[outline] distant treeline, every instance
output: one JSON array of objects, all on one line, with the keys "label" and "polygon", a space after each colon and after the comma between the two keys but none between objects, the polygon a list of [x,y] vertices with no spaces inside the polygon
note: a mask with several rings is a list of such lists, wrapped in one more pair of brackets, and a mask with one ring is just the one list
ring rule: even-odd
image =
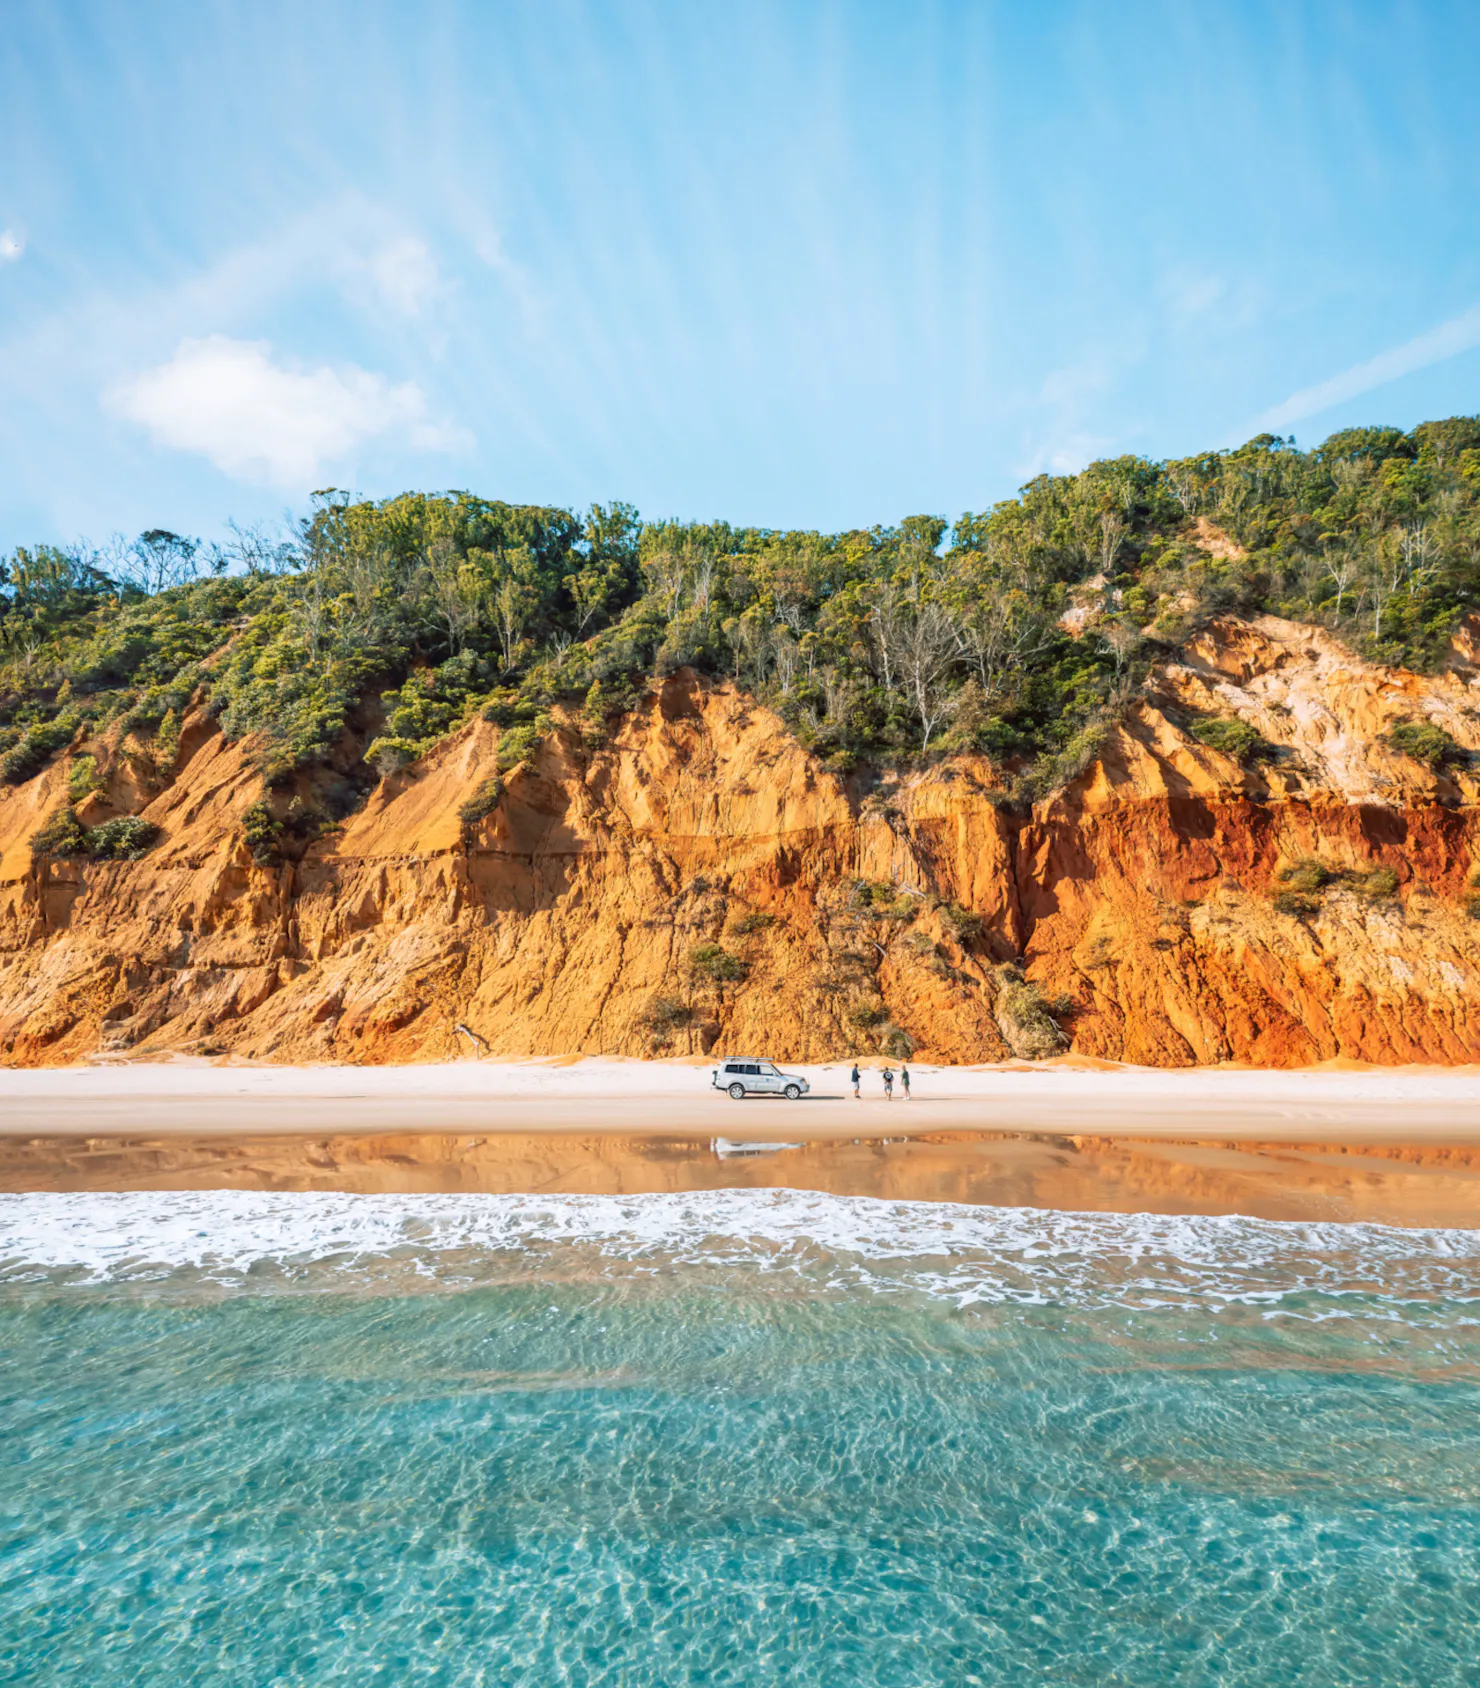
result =
[{"label": "distant treeline", "polygon": [[228,735],[262,734],[270,778],[329,762],[363,780],[405,764],[479,708],[534,742],[555,702],[579,710],[593,733],[627,706],[643,678],[686,666],[735,680],[780,711],[798,737],[838,770],[970,747],[991,754],[1027,791],[1046,788],[1079,766],[1158,660],[1166,660],[1209,616],[1266,612],[1324,624],[1374,660],[1424,669],[1440,661],[1459,618],[1480,604],[1480,418],[1456,418],[1415,427],[1344,429],[1310,452],[1266,434],[1237,449],[1162,464],[1128,456],[1094,463],[1077,476],[1042,476],[990,511],[833,534],[643,520],[624,503],[573,512],[492,501],[461,492],[361,502],[327,491],[289,535],[235,529],[230,544],[209,546],[159,529],[107,548],[22,547],[0,562],[0,778],[26,780],[73,740],[117,720],[169,742],[189,704],[205,701]]}]

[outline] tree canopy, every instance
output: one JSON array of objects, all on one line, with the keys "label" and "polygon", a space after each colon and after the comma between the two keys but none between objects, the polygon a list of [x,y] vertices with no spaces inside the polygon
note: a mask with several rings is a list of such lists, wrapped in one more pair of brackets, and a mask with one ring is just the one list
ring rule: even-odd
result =
[{"label": "tree canopy", "polygon": [[261,735],[269,777],[333,760],[382,775],[412,759],[476,709],[528,729],[558,700],[602,721],[621,709],[639,678],[687,666],[740,683],[777,708],[798,736],[838,770],[952,749],[982,749],[1041,783],[1061,777],[1163,658],[1215,614],[1268,612],[1325,625],[1374,660],[1424,669],[1441,661],[1459,619],[1480,604],[1480,417],[1344,430],[1309,452],[1269,434],[1236,449],[1159,463],[1131,456],[1095,462],[1078,475],[1040,476],[993,509],[830,534],[642,519],[621,502],[576,513],[450,492],[365,501],[327,490],[289,534],[234,529],[229,544],[208,546],[160,528],[104,548],[31,546],[0,560],[0,778],[27,779],[78,735],[120,720],[139,734],[173,731],[192,701],[214,711],[228,736]]}]

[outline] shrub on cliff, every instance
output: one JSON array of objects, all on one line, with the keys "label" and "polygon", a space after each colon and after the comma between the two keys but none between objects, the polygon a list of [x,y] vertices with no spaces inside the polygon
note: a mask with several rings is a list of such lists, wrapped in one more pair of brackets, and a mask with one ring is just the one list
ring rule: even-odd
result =
[{"label": "shrub on cliff", "polygon": [[720,983],[737,981],[744,978],[748,970],[744,960],[716,943],[706,942],[695,946],[689,951],[688,962],[690,969],[696,974],[712,982]]},{"label": "shrub on cliff", "polygon": [[529,760],[536,754],[540,744],[540,734],[533,723],[509,728],[502,732],[496,751],[496,765],[500,773],[508,773],[522,762]]},{"label": "shrub on cliff", "polygon": [[966,909],[954,902],[941,905],[939,912],[943,925],[962,943],[969,943],[980,937],[983,930],[983,920],[980,914]]},{"label": "shrub on cliff", "polygon": [[68,710],[49,722],[31,726],[0,758],[0,782],[13,785],[25,783],[44,768],[55,752],[71,742],[77,730],[78,718],[74,712]]},{"label": "shrub on cliff", "polygon": [[1391,901],[1397,897],[1400,882],[1396,871],[1388,867],[1380,866],[1358,877],[1353,886],[1359,896],[1370,902],[1380,902]]},{"label": "shrub on cliff", "polygon": [[87,852],[97,859],[132,860],[143,855],[160,837],[161,829],[154,823],[137,816],[125,816],[106,821],[86,831]]},{"label": "shrub on cliff", "polygon": [[161,836],[161,830],[156,824],[136,816],[117,817],[92,828],[84,828],[69,804],[54,813],[32,837],[31,846],[34,856],[43,857],[106,860],[135,860],[145,854]]},{"label": "shrub on cliff", "polygon": [[262,866],[276,860],[279,842],[285,830],[284,823],[274,812],[267,800],[260,800],[245,812],[242,819],[242,836],[255,861]]},{"label": "shrub on cliff", "polygon": [[1275,754],[1274,748],[1248,723],[1240,719],[1219,717],[1196,720],[1190,728],[1191,734],[1202,743],[1242,763],[1253,763],[1271,759]]},{"label": "shrub on cliff", "polygon": [[1322,895],[1329,885],[1340,876],[1339,871],[1313,857],[1307,857],[1282,867],[1277,876],[1277,883],[1272,895],[1272,904],[1276,912],[1297,918],[1313,915],[1319,911]]},{"label": "shrub on cliff", "polygon": [[1385,735],[1385,742],[1392,748],[1437,770],[1445,766],[1462,763],[1468,760],[1467,754],[1446,731],[1431,722],[1405,721],[1394,725]]},{"label": "shrub on cliff", "polygon": [[1304,857],[1282,868],[1278,876],[1281,882],[1296,894],[1311,895],[1320,893],[1334,880],[1340,876],[1338,871],[1315,857]]},{"label": "shrub on cliff", "polygon": [[738,917],[731,926],[731,930],[736,936],[744,937],[772,928],[776,923],[776,916],[770,912],[753,910]]},{"label": "shrub on cliff", "polygon": [[485,818],[496,810],[504,795],[504,782],[500,776],[493,775],[483,781],[471,796],[459,808],[459,820],[465,833],[469,833],[478,827]]},{"label": "shrub on cliff", "polygon": [[96,758],[88,753],[75,758],[68,772],[68,794],[72,803],[81,803],[90,795],[101,788],[102,782],[98,773]]},{"label": "shrub on cliff", "polygon": [[[272,865],[288,857],[295,859],[301,855],[305,846],[332,829],[337,824],[332,814],[295,795],[281,815],[276,813],[270,800],[264,799],[253,805],[244,814],[242,820],[242,838],[258,865]],[[349,805],[342,803],[338,811],[342,815]]]},{"label": "shrub on cliff", "polygon": [[993,1003],[994,1016],[1005,1040],[1016,1056],[1025,1059],[1044,1059],[1058,1053],[1067,1043],[1038,987],[1027,980],[1016,966],[1006,964],[996,970],[997,989]]},{"label": "shrub on cliff", "polygon": [[915,920],[921,912],[921,900],[888,884],[859,881],[854,886],[851,899],[854,907],[863,917],[904,923]]},{"label": "shrub on cliff", "polygon": [[641,1022],[650,1032],[660,1035],[688,1026],[694,1017],[692,1008],[680,1000],[670,996],[659,995],[652,998],[642,1013]]},{"label": "shrub on cliff", "polygon": [[30,843],[33,856],[58,858],[81,857],[87,854],[86,832],[70,805],[66,805],[54,812],[32,836]]}]

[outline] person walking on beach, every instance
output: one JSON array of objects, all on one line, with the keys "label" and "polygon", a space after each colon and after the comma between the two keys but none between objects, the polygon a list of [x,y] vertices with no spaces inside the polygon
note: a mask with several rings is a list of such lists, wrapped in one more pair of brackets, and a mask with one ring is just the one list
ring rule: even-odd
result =
[{"label": "person walking on beach", "polygon": [[910,1075],[907,1063],[902,1063],[900,1074],[900,1081],[906,1101],[911,1098]]},{"label": "person walking on beach", "polygon": [[882,1074],[882,1078],[885,1092],[886,1100],[892,1100],[892,1094],[894,1075],[892,1068],[886,1066]]},{"label": "person walking on beach", "polygon": [[860,1070],[855,1060],[852,1067],[851,1074],[851,1082],[855,1099],[860,1099]]}]

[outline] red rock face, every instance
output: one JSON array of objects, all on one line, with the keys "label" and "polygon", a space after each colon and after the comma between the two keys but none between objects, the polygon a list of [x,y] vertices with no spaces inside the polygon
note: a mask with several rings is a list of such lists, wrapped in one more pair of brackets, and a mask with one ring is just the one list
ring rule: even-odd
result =
[{"label": "red rock face", "polygon": [[[1216,627],[1152,691],[1077,782],[1030,811],[1006,807],[987,763],[960,758],[875,783],[838,779],[812,760],[771,713],[731,688],[676,675],[596,747],[564,728],[510,775],[499,807],[469,832],[457,811],[494,770],[499,732],[479,719],[459,731],[296,861],[257,865],[241,840],[242,815],[262,794],[247,747],[226,745],[206,719],[188,721],[176,763],[159,770],[139,747],[95,746],[108,778],[98,812],[141,812],[163,828],[163,841],[137,863],[33,862],[26,841],[66,791],[63,763],[0,796],[0,1061],[13,1065],[73,1062],[101,1050],[232,1052],[273,1061],[445,1059],[482,1043],[498,1054],[705,1054],[719,1039],[793,1061],[913,1047],[920,1058],[967,1063],[1060,1049],[1165,1067],[1224,1061],[1291,1067],[1341,1056],[1375,1062],[1467,1062],[1480,1058],[1480,936],[1475,771],[1429,769],[1386,748],[1379,736],[1397,719],[1435,719],[1460,746],[1480,747],[1480,694],[1461,670],[1432,680],[1365,666],[1319,631],[1267,619]],[[1240,716],[1282,755],[1252,769],[1202,745],[1173,723],[1182,710]],[[1286,869],[1313,857],[1330,877],[1293,910],[1275,905]],[[704,961],[706,943],[739,963]]]}]

